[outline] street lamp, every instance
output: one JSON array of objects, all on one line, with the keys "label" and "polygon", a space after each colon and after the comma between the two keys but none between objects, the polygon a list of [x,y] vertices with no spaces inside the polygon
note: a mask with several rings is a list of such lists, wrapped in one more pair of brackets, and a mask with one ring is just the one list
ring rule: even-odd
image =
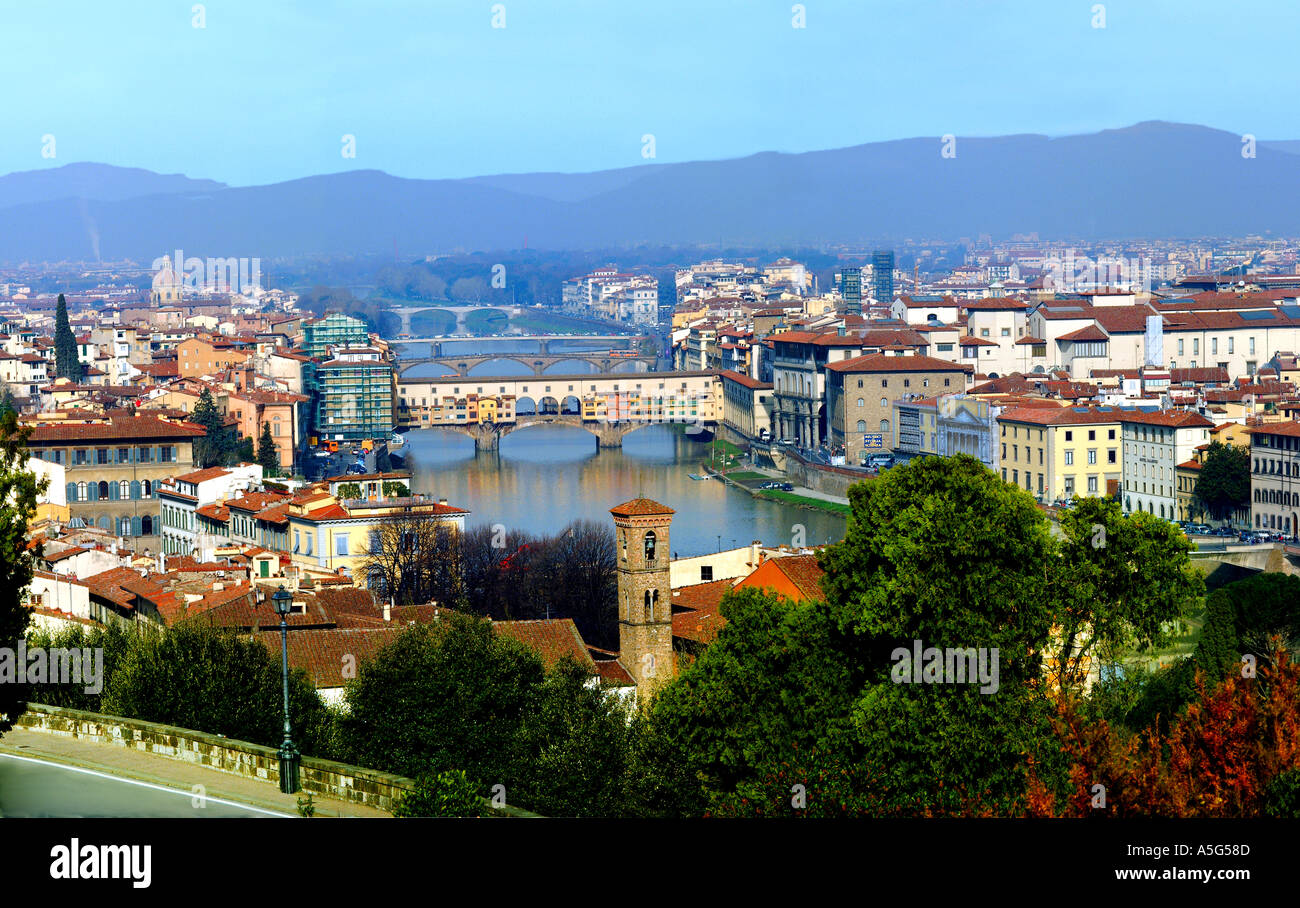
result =
[{"label": "street lamp", "polygon": [[280,617],[280,624],[282,644],[282,665],[284,728],[284,740],[278,751],[280,790],[285,793],[296,793],[299,789],[299,778],[300,756],[299,752],[292,742],[289,715],[287,643],[287,616],[291,611],[292,597],[282,584],[272,597],[275,611]]}]

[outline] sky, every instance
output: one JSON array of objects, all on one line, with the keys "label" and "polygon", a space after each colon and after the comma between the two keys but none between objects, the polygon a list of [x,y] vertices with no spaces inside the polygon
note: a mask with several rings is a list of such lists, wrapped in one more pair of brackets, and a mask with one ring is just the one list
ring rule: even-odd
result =
[{"label": "sky", "polygon": [[1206,125],[1266,139],[1298,139],[1293,63],[1300,6],[1291,0],[849,0],[644,0],[310,0],[130,0],[124,3],[0,0],[0,77],[6,87],[0,115],[0,174],[90,160],[249,186],[353,169],[376,169],[407,178],[444,178],[537,171],[581,172],[641,165],[650,135],[656,163],[737,157],[764,151],[807,151],[919,136],[1069,135],[1157,119]]}]

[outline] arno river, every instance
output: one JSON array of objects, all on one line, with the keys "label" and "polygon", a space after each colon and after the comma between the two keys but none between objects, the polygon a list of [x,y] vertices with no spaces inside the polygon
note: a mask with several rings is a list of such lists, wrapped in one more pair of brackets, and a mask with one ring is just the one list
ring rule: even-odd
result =
[{"label": "arno river", "polygon": [[413,471],[414,491],[447,498],[449,503],[472,511],[466,526],[499,524],[533,533],[553,533],[574,519],[588,519],[612,526],[608,508],[637,496],[649,497],[677,510],[671,528],[671,550],[684,557],[747,544],[756,539],[770,545],[791,543],[801,524],[807,545],[842,539],[846,519],[834,514],[760,500],[715,480],[696,481],[689,477],[708,456],[707,444],[693,441],[663,425],[653,425],[626,435],[622,449],[597,450],[594,436],[575,426],[536,426],[505,435],[498,451],[475,451],[472,440],[455,432],[431,429],[406,433],[406,467]]}]

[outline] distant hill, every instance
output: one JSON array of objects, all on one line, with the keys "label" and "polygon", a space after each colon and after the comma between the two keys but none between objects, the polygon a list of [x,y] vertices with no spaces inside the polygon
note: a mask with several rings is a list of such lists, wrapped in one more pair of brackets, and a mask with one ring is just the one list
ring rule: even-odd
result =
[{"label": "distant hill", "polygon": [[1300,142],[1260,142],[1255,158],[1244,159],[1239,135],[1195,125],[1147,122],[1130,127],[1061,138],[1032,135],[956,139],[956,157],[942,158],[940,137],[918,138],[797,154],[766,152],[739,159],[644,166],[584,174],[515,174],[455,180],[410,180],[375,171],[352,171],[254,187],[237,187],[100,165],[78,165],[0,178],[0,261],[93,260],[96,239],[100,258],[149,260],[178,246],[197,255],[263,257],[384,252],[396,246],[413,253],[461,248],[485,250],[529,247],[575,250],[647,243],[716,243],[763,246],[876,241],[909,237],[942,239],[1035,232],[1045,239],[1184,237],[1262,233],[1300,235],[1300,152]]},{"label": "distant hill", "polygon": [[165,175],[138,168],[127,168],[95,163],[74,163],[52,168],[11,173],[0,177],[0,208],[71,198],[81,198],[99,201],[116,201],[150,195],[183,192],[204,192],[227,188],[225,184],[210,180],[195,180],[180,174]]}]

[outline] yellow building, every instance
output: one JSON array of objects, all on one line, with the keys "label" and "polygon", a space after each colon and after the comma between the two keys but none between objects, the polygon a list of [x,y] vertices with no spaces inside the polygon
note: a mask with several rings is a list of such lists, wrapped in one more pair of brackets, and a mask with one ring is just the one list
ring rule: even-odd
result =
[{"label": "yellow building", "polygon": [[1122,435],[1118,411],[1111,408],[1059,408],[1017,407],[1003,412],[998,417],[1001,472],[1003,479],[1034,494],[1044,503],[1075,496],[1102,497],[1110,494],[1109,481],[1122,482]]},{"label": "yellow building", "polygon": [[[469,511],[448,505],[445,499],[437,500],[417,495],[406,497],[384,497],[381,482],[369,491],[377,493],[363,499],[341,501],[327,490],[314,490],[293,498],[287,507],[288,535],[292,563],[308,571],[342,573],[352,578],[355,585],[365,586],[364,567],[378,538],[378,532],[385,522],[403,518],[430,517],[445,521],[461,533]],[[360,485],[368,476],[348,477]]]}]

